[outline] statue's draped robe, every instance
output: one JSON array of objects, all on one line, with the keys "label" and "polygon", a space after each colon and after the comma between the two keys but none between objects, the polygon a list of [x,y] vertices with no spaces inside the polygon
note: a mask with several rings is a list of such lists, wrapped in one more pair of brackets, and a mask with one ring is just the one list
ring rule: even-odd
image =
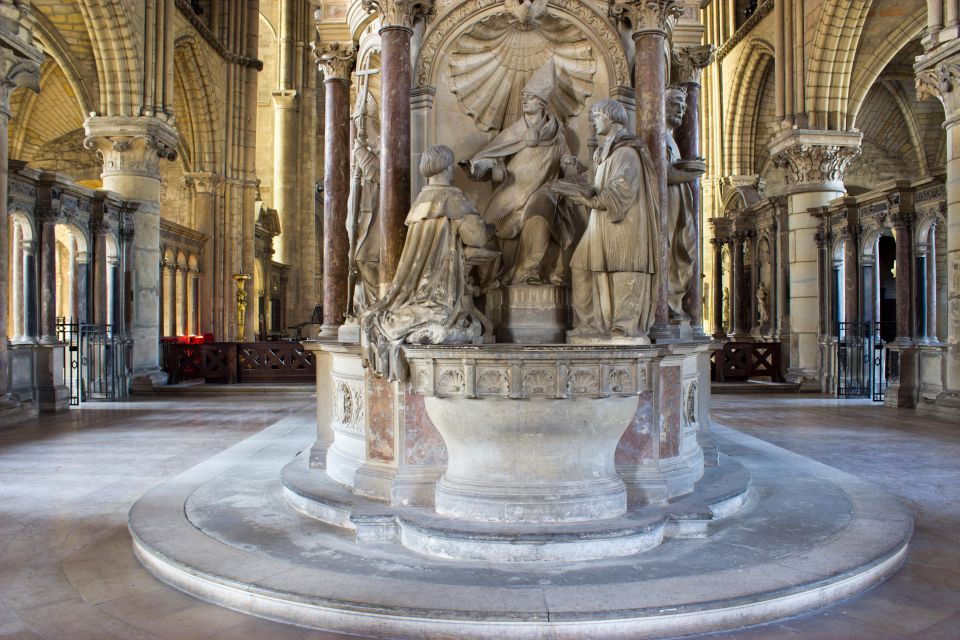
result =
[{"label": "statue's draped robe", "polygon": [[592,335],[607,335],[616,329],[627,335],[645,335],[653,321],[656,293],[654,278],[656,273],[658,232],[658,189],[654,167],[644,142],[639,138],[622,131],[596,150],[595,154],[596,170],[594,185],[595,199],[586,230],[572,257],[574,322],[577,333]]},{"label": "statue's draped robe", "polygon": [[[696,244],[693,193],[690,183],[669,184],[668,237],[669,246],[668,267],[668,305],[675,314],[684,314],[683,299],[691,285],[693,276],[693,257],[697,248]],[[672,166],[681,159],[678,149],[671,133],[666,132],[666,143],[669,165]]]},{"label": "statue's draped robe", "polygon": [[[569,152],[562,125],[553,115],[545,114],[539,125],[530,126],[525,118],[521,118],[499,134],[471,160],[505,161],[506,177],[496,188],[483,214],[484,221],[494,226],[503,252],[505,279],[511,281],[515,265],[532,275],[539,269],[546,247],[540,246],[523,247],[517,242],[528,219],[539,216],[545,219],[548,232],[545,242],[551,239],[561,248],[566,248],[575,241],[577,226],[572,210],[565,202],[558,202],[557,196],[546,186],[560,176],[560,159]],[[556,271],[553,265],[547,265],[549,271]],[[534,240],[531,245],[541,245]]]},{"label": "statue's draped robe", "polygon": [[[376,299],[379,276],[378,272],[379,262],[380,238],[378,212],[379,190],[379,156],[358,140],[353,152],[359,180],[356,190],[352,189],[350,194],[351,200],[348,204],[348,211],[357,216],[355,228],[351,220],[347,221],[348,233],[356,233],[354,260],[360,276],[354,295],[354,308],[358,313]],[[353,198],[357,198],[358,202],[353,202]]]},{"label": "statue's draped robe", "polygon": [[464,247],[483,247],[487,241],[486,229],[473,204],[455,187],[427,185],[413,204],[405,222],[408,227],[405,243],[393,282],[382,298],[368,308],[361,317],[362,339],[365,360],[380,374],[392,380],[404,380],[407,376],[407,367],[400,350],[402,343],[439,344],[471,343],[482,335],[482,323],[469,304],[464,305],[464,296],[473,295],[467,288],[468,267],[465,262]]}]

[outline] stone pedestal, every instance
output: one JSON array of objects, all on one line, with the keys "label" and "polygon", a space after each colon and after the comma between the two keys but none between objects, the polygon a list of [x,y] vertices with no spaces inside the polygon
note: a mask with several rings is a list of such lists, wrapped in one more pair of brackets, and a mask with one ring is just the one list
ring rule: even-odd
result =
[{"label": "stone pedestal", "polygon": [[498,342],[533,344],[564,343],[567,330],[570,326],[570,289],[564,286],[538,285],[513,285],[489,291],[486,296],[486,314],[496,328],[496,337]]},{"label": "stone pedestal", "polygon": [[917,406],[917,400],[919,369],[919,350],[914,346],[899,346],[895,344],[889,347],[888,355],[891,378],[884,395],[884,404],[889,407],[895,407],[912,408]]},{"label": "stone pedestal", "polygon": [[63,411],[68,408],[69,391],[63,379],[65,351],[64,344],[40,344],[35,347],[34,358],[34,375],[36,383],[38,409],[43,412],[52,412]]}]

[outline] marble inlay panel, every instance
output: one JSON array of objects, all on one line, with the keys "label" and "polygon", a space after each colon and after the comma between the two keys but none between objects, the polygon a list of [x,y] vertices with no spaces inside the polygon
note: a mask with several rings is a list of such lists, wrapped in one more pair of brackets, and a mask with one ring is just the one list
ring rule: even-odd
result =
[{"label": "marble inlay panel", "polygon": [[647,464],[655,461],[654,450],[653,410],[652,393],[648,391],[640,394],[636,414],[619,441],[615,455],[615,463],[619,465],[636,464]]},{"label": "marble inlay panel", "polygon": [[660,459],[675,457],[679,455],[680,441],[682,392],[681,383],[681,366],[666,366],[661,368],[659,396],[660,442]]},{"label": "marble inlay panel", "polygon": [[394,415],[394,396],[392,384],[385,379],[376,377],[368,371],[366,376],[367,398],[367,409],[368,421],[366,435],[367,453],[368,459],[385,462],[392,462],[395,458]]},{"label": "marble inlay panel", "polygon": [[404,397],[404,463],[414,465],[444,465],[447,461],[447,451],[442,438],[427,413],[423,396],[406,393]]}]

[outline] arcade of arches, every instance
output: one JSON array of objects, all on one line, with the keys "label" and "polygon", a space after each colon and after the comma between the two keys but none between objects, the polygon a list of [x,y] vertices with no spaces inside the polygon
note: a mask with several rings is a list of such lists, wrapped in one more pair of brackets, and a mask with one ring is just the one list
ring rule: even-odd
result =
[{"label": "arcade of arches", "polygon": [[[0,141],[0,289],[8,293],[0,308],[0,388],[6,417],[65,408],[63,331],[76,323],[100,326],[125,347],[132,387],[162,384],[160,343],[164,337],[207,334],[217,341],[236,341],[241,319],[249,339],[277,338],[310,321],[316,304],[324,303],[324,325],[342,321],[343,259],[330,253],[343,224],[345,156],[338,151],[361,85],[374,109],[390,96],[380,96],[381,39],[368,7],[425,8],[441,14],[453,0],[145,0],[0,0],[0,128],[7,137]],[[960,91],[960,2],[956,0],[762,0],[758,2],[655,0],[683,9],[673,27],[672,82],[684,86],[707,169],[699,187],[702,299],[691,320],[717,339],[780,344],[784,378],[832,394],[842,387],[844,331],[865,322],[888,354],[886,404],[960,416]],[[387,219],[410,198],[383,174]],[[433,97],[414,89],[409,98],[413,117],[403,135],[422,135],[417,111]],[[250,275],[243,319],[236,304],[237,274]],[[602,16],[629,0],[584,0]],[[628,85],[614,91],[632,114],[638,101]],[[420,22],[409,28],[413,62],[419,58]],[[382,139],[391,139],[397,122],[384,122]],[[397,248],[391,235],[380,252],[387,257]],[[371,140],[380,140],[380,124],[373,116]]]}]

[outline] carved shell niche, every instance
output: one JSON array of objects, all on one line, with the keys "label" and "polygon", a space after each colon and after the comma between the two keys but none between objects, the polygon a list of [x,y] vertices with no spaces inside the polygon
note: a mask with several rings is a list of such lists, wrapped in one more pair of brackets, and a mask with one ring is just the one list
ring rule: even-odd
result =
[{"label": "carved shell niche", "polygon": [[461,110],[472,118],[478,128],[484,131],[499,131],[516,121],[521,115],[521,92],[534,72],[552,57],[556,66],[558,85],[550,106],[557,115],[565,120],[581,112],[588,97],[592,95],[597,62],[590,42],[578,27],[547,12],[520,20],[511,6],[505,11],[479,21],[461,36],[449,59],[450,89],[457,97]]}]

